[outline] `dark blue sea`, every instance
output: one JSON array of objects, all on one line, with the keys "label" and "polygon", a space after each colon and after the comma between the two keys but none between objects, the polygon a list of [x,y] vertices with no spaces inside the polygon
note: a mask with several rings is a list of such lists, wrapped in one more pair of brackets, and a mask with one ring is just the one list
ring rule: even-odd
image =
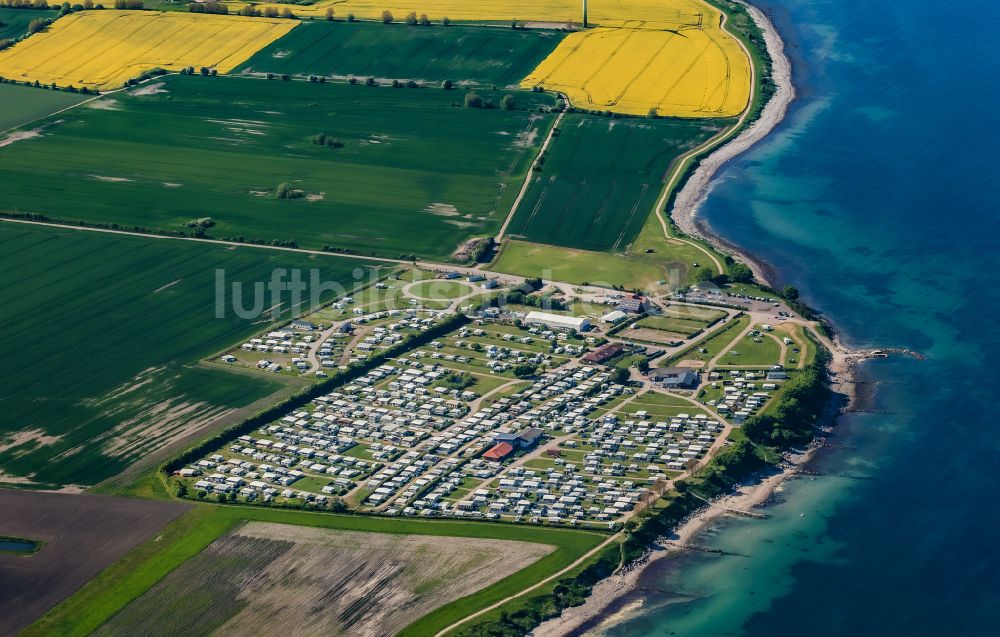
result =
[{"label": "dark blue sea", "polygon": [[632,597],[597,633],[614,635],[743,636],[976,636],[1000,634],[1000,416],[1000,338],[998,290],[1000,266],[1000,115],[1000,0],[976,0],[958,3],[924,0],[767,0],[761,2],[786,38],[801,96],[776,134],[724,170],[701,212],[716,231],[773,264],[782,283],[798,285],[807,301],[831,318],[848,344],[909,347],[927,355],[925,362],[902,358],[865,363],[860,374],[877,389],[870,413],[844,416],[832,442],[845,448],[822,451],[814,468],[826,475],[786,482],[769,520],[727,520],[713,526],[699,541],[746,557],[688,556],[663,562],[645,575],[646,594]]}]

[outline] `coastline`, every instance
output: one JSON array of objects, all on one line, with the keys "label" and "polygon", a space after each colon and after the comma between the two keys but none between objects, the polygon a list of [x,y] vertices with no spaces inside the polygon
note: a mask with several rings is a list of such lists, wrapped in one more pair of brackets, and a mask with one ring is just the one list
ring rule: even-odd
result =
[{"label": "coastline", "polygon": [[[701,160],[674,199],[670,215],[681,232],[703,239],[724,253],[729,253],[748,264],[758,281],[773,286],[778,273],[770,264],[714,233],[706,222],[697,215],[698,209],[708,196],[716,174],[727,162],[748,150],[772,132],[783,120],[796,94],[792,79],[791,63],[786,55],[784,42],[768,17],[759,8],[744,0],[736,0],[745,6],[764,36],[766,47],[772,61],[771,77],[776,89],[756,120],[736,137]],[[748,485],[742,485],[737,492],[718,498],[681,523],[671,535],[658,543],[663,550],[648,553],[645,557],[597,583],[583,604],[565,609],[562,614],[543,623],[530,633],[533,637],[556,637],[580,635],[607,619],[607,611],[636,587],[643,572],[653,563],[688,549],[711,522],[726,514],[728,509],[751,510],[765,505],[778,487],[808,463],[822,443],[822,438],[817,438],[804,453],[797,456],[786,455],[786,461],[771,474]],[[825,344],[831,352],[830,368],[833,391],[844,398],[846,405],[836,405],[837,411],[857,409],[858,397],[854,382],[856,357],[835,338]]]},{"label": "coastline", "polygon": [[714,233],[706,221],[696,213],[710,192],[715,175],[728,162],[746,151],[769,135],[783,120],[796,95],[796,91],[792,79],[791,63],[785,52],[785,44],[776,28],[764,12],[751,3],[744,0],[735,0],[744,5],[764,36],[766,48],[771,58],[771,79],[776,89],[756,120],[737,136],[702,159],[674,198],[670,215],[678,228],[686,234],[701,238],[723,253],[729,253],[748,264],[757,280],[773,287],[778,273],[772,266],[753,254]]},{"label": "coastline", "polygon": [[[805,450],[799,453],[786,453],[782,463],[740,485],[737,491],[715,499],[679,524],[669,536],[661,538],[657,543],[658,550],[651,550],[641,559],[597,583],[583,604],[565,609],[562,614],[543,623],[529,634],[533,637],[581,637],[608,620],[621,614],[625,618],[625,612],[613,609],[615,605],[640,587],[640,580],[648,568],[662,560],[688,550],[704,550],[698,544],[699,535],[713,522],[726,515],[732,515],[731,510],[758,512],[769,504],[774,494],[786,480],[802,474],[809,475],[807,467],[817,451],[825,445],[825,436],[816,436]],[[855,377],[857,362],[869,357],[846,349],[838,341],[825,344],[831,349],[831,390],[841,399],[832,401],[830,420],[835,421],[840,414],[865,409],[856,390]]]}]

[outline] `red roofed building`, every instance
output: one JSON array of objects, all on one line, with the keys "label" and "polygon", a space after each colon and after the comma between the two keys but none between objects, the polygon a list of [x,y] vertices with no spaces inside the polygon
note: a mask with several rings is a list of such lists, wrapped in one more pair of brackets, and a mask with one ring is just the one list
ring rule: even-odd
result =
[{"label": "red roofed building", "polygon": [[624,346],[618,343],[610,343],[602,346],[584,356],[582,360],[588,363],[600,364],[621,354],[624,350]]},{"label": "red roofed building", "polygon": [[514,448],[510,443],[503,442],[496,445],[483,454],[483,458],[490,461],[499,462],[503,460],[513,453]]}]

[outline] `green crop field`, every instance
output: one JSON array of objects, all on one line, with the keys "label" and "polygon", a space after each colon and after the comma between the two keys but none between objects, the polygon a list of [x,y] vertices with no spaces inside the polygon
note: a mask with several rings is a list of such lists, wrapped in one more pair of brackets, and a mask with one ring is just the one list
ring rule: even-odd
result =
[{"label": "green crop field", "polygon": [[[392,257],[414,254],[430,258],[445,259],[468,238],[494,232],[503,220],[552,116],[529,112],[460,107],[464,92],[431,88],[415,89],[239,78],[171,76],[145,88],[142,94],[115,94],[95,107],[76,109],[51,122],[41,137],[12,143],[0,152],[0,186],[5,192],[1,209],[36,212],[64,220],[81,220],[177,231],[192,219],[212,217],[211,236],[290,241],[315,249],[327,246]],[[552,101],[551,96],[522,92],[516,98],[525,108]],[[344,146],[314,144],[317,134],[324,134]],[[498,102],[503,92],[490,92],[488,97]],[[277,197],[282,183],[288,198]]]},{"label": "green crop field", "polygon": [[[59,110],[80,102],[88,97],[80,94],[7,84],[0,84],[0,103],[4,106],[0,111],[0,132],[27,124],[38,119],[43,118]],[[30,13],[27,11],[19,11],[19,13]]]},{"label": "green crop field", "polygon": [[242,305],[251,309],[248,283],[269,280],[273,268],[320,268],[322,279],[353,285],[353,270],[364,264],[358,260],[267,251],[250,247],[234,249],[187,242],[106,235],[85,231],[52,229],[4,222],[0,224],[0,269],[7,274],[0,285],[5,333],[0,352],[6,367],[0,408],[5,415],[0,426],[0,473],[5,479],[27,477],[39,483],[94,484],[118,472],[140,457],[230,411],[261,399],[283,387],[266,375],[237,374],[196,365],[198,360],[267,327],[267,318],[240,319],[227,307],[224,318],[216,318],[216,268],[225,270],[226,282],[242,282],[248,294]]},{"label": "green crop field", "polygon": [[701,144],[725,126],[724,122],[697,120],[679,120],[615,119],[574,113],[564,119],[548,151],[541,171],[534,172],[531,184],[508,229],[509,236],[535,242],[589,250],[625,251],[638,234],[660,194],[668,167],[676,157]]},{"label": "green crop field", "polygon": [[445,80],[502,86],[515,85],[526,76],[558,45],[565,34],[551,31],[461,26],[441,27],[416,27],[400,23],[388,25],[358,22],[305,22],[297,28],[255,55],[237,70],[308,75],[375,77],[437,82]]},{"label": "green crop field", "polygon": [[35,19],[55,19],[58,14],[57,11],[0,8],[0,40],[18,38],[26,34],[30,22]]}]

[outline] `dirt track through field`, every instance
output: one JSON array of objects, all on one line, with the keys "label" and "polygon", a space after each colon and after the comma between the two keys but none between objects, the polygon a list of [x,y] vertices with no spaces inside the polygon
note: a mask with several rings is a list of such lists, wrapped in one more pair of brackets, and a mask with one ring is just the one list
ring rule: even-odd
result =
[{"label": "dirt track through field", "polygon": [[42,549],[32,556],[0,554],[0,635],[11,635],[26,627],[133,548],[154,535],[160,529],[192,506],[184,504],[146,501],[87,494],[76,495],[0,489],[0,536],[19,537],[44,542]]}]

